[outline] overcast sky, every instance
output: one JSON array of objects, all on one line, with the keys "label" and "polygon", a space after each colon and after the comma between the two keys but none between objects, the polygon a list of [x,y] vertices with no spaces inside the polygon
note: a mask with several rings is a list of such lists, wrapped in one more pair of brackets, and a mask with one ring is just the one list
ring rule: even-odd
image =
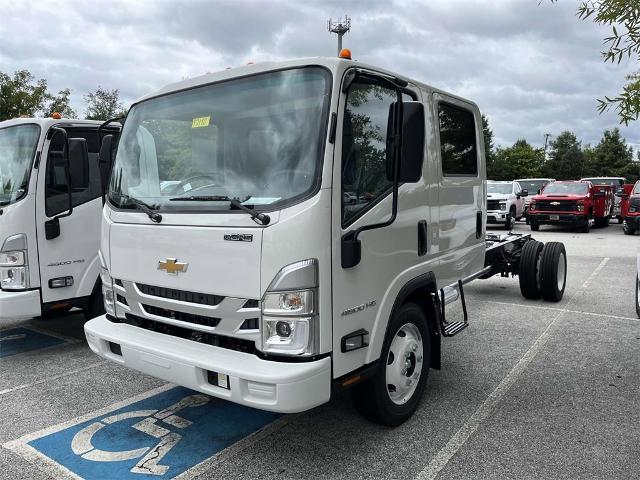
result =
[{"label": "overcast sky", "polygon": [[[625,74],[638,67],[624,62],[621,66],[601,63],[602,39],[609,31],[574,17],[578,1],[518,0],[436,0],[384,2],[364,1],[160,1],[38,1],[0,0],[0,70],[9,73],[23,68],[48,81],[51,91],[71,88],[73,107],[84,114],[83,94],[99,85],[109,89],[119,89],[125,104],[170,82],[255,61],[336,55],[336,39],[326,31],[327,18],[348,14],[352,19],[352,31],[345,36],[344,46],[351,48],[355,59],[390,69],[476,101],[489,119],[498,145],[507,145],[522,137],[541,146],[545,131],[555,135],[569,128],[585,143],[597,144],[603,130],[619,125],[615,113],[597,114],[596,98],[620,92]],[[629,142],[640,148],[640,123],[620,129]]]}]

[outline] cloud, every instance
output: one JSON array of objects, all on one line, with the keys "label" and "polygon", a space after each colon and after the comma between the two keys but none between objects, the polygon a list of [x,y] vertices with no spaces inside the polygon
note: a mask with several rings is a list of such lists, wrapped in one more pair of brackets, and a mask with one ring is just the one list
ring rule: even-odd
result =
[{"label": "cloud", "polygon": [[[602,39],[608,30],[575,18],[577,2],[539,3],[535,0],[505,0],[481,3],[474,0],[386,1],[319,2],[238,0],[194,1],[113,1],[23,2],[0,0],[4,20],[0,26],[0,70],[8,72],[27,67],[39,78],[46,78],[52,91],[71,88],[74,108],[84,112],[83,95],[99,86],[119,89],[126,104],[168,83],[252,61],[335,55],[336,39],[326,31],[326,21],[348,13],[352,19],[352,29],[343,40],[358,60],[377,65],[474,100],[488,117],[498,145],[507,145],[522,137],[539,146],[546,132],[556,135],[566,129],[574,131],[585,144],[597,144],[603,130],[618,126],[615,112],[598,115],[595,98],[618,93],[624,82],[624,75],[638,65],[606,65],[601,62]],[[629,142],[640,148],[640,127],[620,127]]]}]

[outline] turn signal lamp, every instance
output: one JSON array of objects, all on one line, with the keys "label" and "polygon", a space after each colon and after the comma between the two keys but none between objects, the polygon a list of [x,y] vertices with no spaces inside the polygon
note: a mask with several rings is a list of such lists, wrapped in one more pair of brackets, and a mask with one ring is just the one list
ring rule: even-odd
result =
[{"label": "turn signal lamp", "polygon": [[339,58],[347,59],[351,60],[352,59],[352,55],[350,49],[344,48],[339,53]]},{"label": "turn signal lamp", "polygon": [[61,119],[62,117],[61,113],[57,112],[53,112],[51,116],[51,118],[56,119]]}]

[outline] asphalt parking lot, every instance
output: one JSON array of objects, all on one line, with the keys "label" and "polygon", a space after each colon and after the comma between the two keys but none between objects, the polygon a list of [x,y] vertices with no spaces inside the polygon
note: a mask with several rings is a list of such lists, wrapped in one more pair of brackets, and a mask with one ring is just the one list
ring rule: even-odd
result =
[{"label": "asphalt parking lot", "polygon": [[[333,399],[330,403],[303,414],[278,416],[234,406],[180,389],[97,358],[84,343],[82,316],[76,313],[54,319],[1,324],[0,351],[0,477],[10,479],[53,478],[229,478],[417,478],[421,479],[516,478],[637,478],[640,467],[640,324],[634,308],[635,260],[640,238],[624,236],[620,224],[582,234],[546,226],[533,236],[541,241],[565,241],[569,262],[566,294],[558,305],[522,299],[516,279],[495,278],[474,282],[466,290],[471,326],[460,335],[443,341],[443,370],[431,371],[425,397],[415,417],[395,430],[374,425],[356,415],[347,394]],[[514,231],[527,233],[530,229],[521,221]],[[22,351],[11,344],[20,340]]]}]

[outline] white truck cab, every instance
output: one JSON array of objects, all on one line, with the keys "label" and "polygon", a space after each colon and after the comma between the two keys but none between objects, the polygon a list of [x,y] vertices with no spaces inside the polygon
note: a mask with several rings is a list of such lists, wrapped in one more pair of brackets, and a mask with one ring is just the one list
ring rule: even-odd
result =
[{"label": "white truck cab", "polygon": [[[387,71],[346,59],[314,59],[257,64],[185,80],[140,99],[130,110],[119,142],[103,217],[101,248],[102,276],[106,313],[84,324],[88,343],[98,356],[203,393],[256,408],[280,412],[300,412],[329,401],[333,385],[352,389],[357,409],[386,425],[397,425],[408,418],[418,405],[430,368],[440,368],[440,337],[455,335],[467,326],[467,315],[457,320],[445,317],[445,304],[464,300],[463,284],[475,278],[513,271],[521,263],[512,254],[528,251],[524,292],[557,300],[564,291],[564,278],[549,274],[540,290],[535,275],[540,254],[552,265],[566,265],[562,244],[544,248],[525,234],[485,239],[486,179],[481,116],[474,103]],[[506,243],[514,248],[500,254]]]},{"label": "white truck cab", "polygon": [[103,122],[54,118],[21,118],[0,122],[0,320],[30,318],[79,306],[94,316],[102,310],[98,255],[101,215],[103,204],[103,182],[108,177],[109,159],[99,162],[100,145],[103,137],[118,135],[119,124],[103,125]]},{"label": "white truck cab", "polygon": [[516,222],[523,218],[525,211],[525,199],[528,195],[528,191],[522,189],[521,185],[516,181],[493,181],[489,180],[487,183],[487,222],[490,224],[504,224],[505,230],[511,230]]}]

